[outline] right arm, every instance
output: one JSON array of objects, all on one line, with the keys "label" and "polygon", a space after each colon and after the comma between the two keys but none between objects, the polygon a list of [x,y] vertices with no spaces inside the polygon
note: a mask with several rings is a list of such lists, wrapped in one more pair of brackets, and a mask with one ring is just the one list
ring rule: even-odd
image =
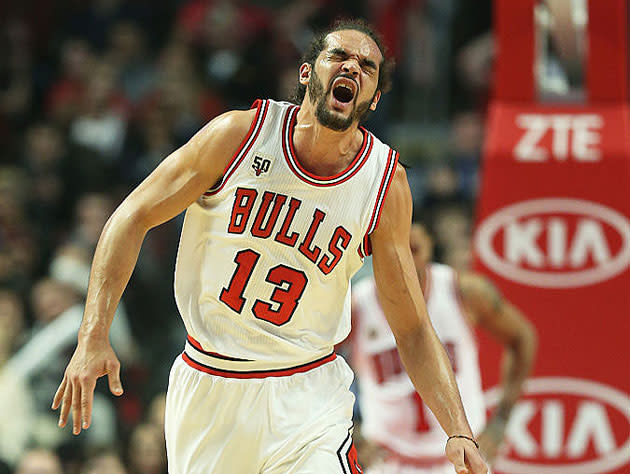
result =
[{"label": "right arm", "polygon": [[498,342],[504,345],[502,388],[502,396],[494,413],[478,439],[481,448],[489,462],[494,462],[504,437],[506,427],[511,411],[522,391],[523,384],[532,369],[537,348],[537,335],[534,327],[521,312],[521,311],[504,298],[493,284],[485,277],[472,273],[463,273],[458,280],[463,304],[474,324],[484,329]]},{"label": "right arm", "polygon": [[181,213],[209,188],[219,180],[230,159],[248,132],[256,110],[228,112],[216,118],[199,131],[190,141],[167,157],[119,206],[107,222],[100,237],[94,256],[83,319],[79,331],[77,348],[67,368],[60,386],[54,398],[52,408],[56,409],[61,405],[59,426],[65,426],[71,407],[73,419],[73,431],[76,435],[90,424],[93,393],[97,378],[107,374],[111,392],[116,395],[122,395],[119,373],[120,365],[109,343],[108,334],[116,308],[133,271],[145,236],[150,229],[163,223]]}]

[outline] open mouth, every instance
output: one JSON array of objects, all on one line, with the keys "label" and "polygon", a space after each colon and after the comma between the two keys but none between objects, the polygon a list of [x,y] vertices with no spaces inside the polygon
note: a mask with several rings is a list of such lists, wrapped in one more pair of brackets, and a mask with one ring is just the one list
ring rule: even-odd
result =
[{"label": "open mouth", "polygon": [[356,92],[356,88],[353,80],[341,77],[336,80],[332,90],[333,97],[341,103],[346,104],[350,102],[354,99]]},{"label": "open mouth", "polygon": [[334,97],[340,102],[345,103],[349,103],[354,98],[354,93],[351,88],[345,85],[339,85],[333,88],[333,93]]}]

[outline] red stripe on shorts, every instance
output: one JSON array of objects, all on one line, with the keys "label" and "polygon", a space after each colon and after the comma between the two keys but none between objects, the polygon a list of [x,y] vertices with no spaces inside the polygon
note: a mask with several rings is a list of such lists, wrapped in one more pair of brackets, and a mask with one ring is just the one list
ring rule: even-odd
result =
[{"label": "red stripe on shorts", "polygon": [[334,352],[326,356],[308,363],[292,367],[280,369],[270,370],[234,371],[221,369],[204,364],[194,360],[184,351],[182,358],[188,365],[196,369],[209,374],[230,378],[245,379],[288,376],[293,374],[306,372],[334,360],[338,356]]}]

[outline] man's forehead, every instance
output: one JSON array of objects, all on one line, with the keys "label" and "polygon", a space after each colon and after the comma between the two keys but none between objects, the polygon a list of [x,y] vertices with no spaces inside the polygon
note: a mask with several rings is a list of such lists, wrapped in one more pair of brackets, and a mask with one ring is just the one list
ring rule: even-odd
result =
[{"label": "man's forehead", "polygon": [[382,55],[375,41],[366,34],[360,31],[354,30],[340,30],[329,33],[326,38],[326,49],[341,48],[350,53],[357,53],[361,56],[372,59],[379,64],[382,59]]}]

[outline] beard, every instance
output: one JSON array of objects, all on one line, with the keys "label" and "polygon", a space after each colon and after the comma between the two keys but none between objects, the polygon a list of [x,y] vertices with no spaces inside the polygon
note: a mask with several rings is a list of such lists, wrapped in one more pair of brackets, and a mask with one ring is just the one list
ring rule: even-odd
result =
[{"label": "beard", "polygon": [[307,87],[311,103],[315,106],[315,115],[320,124],[334,131],[346,131],[356,120],[359,124],[371,113],[369,108],[376,94],[371,99],[358,104],[357,101],[358,96],[354,98],[352,110],[348,117],[343,117],[333,113],[327,106],[327,98],[332,90],[332,85],[336,77],[331,80],[327,90],[324,90],[323,83],[313,68],[310,80]]}]

